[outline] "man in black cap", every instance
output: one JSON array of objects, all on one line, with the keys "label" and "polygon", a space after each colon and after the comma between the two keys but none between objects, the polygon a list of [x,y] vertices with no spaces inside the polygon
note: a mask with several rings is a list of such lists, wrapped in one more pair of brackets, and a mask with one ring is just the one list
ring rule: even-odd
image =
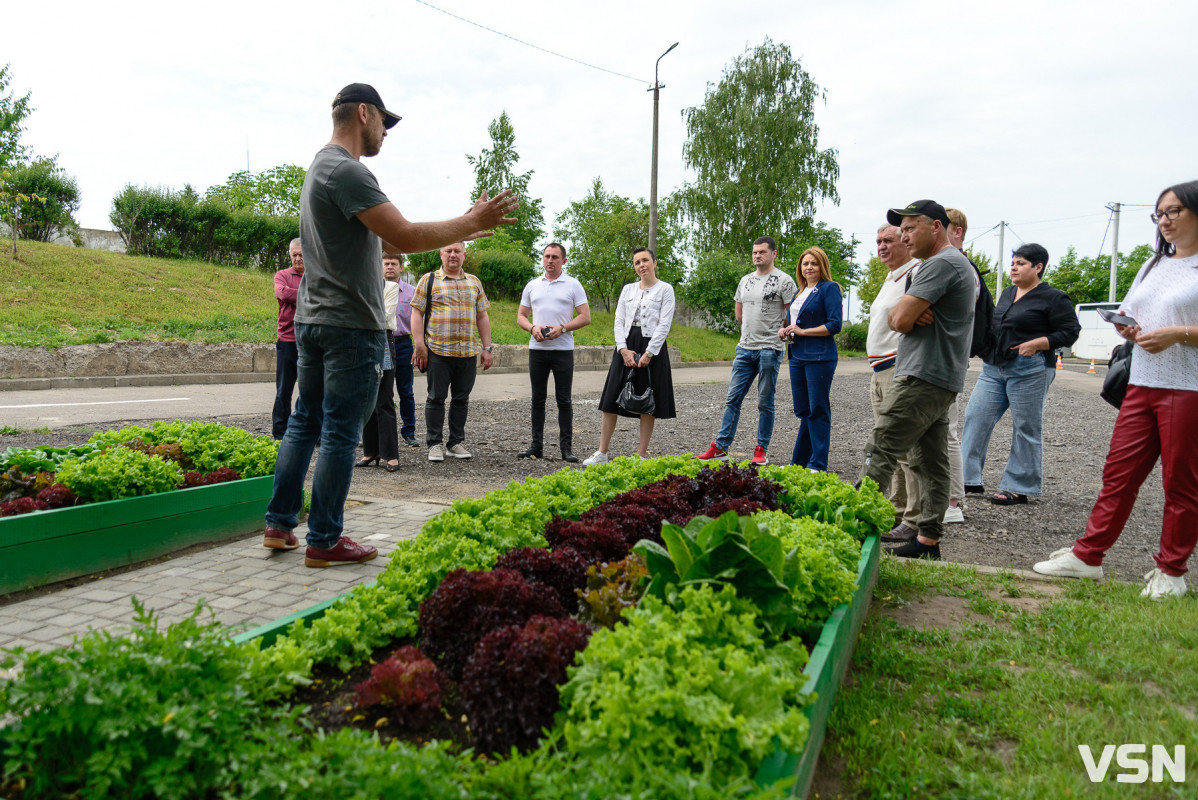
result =
[{"label": "man in black cap", "polygon": [[888,210],[887,221],[901,230],[903,242],[913,257],[922,259],[904,295],[888,314],[889,327],[902,334],[898,345],[893,385],[879,409],[865,448],[865,476],[888,488],[899,458],[905,455],[920,484],[919,536],[890,552],[902,557],[939,559],[944,513],[949,504],[950,472],[947,448],[949,408],[965,385],[976,293],[974,269],[966,257],[950,243],[947,232],[950,221],[943,206],[931,200],[919,200],[905,208]]},{"label": "man in black cap", "polygon": [[331,141],[319,151],[307,172],[301,196],[300,230],[306,271],[296,302],[295,328],[298,351],[298,401],[281,444],[276,465],[273,496],[266,513],[265,547],[288,550],[299,547],[294,532],[302,505],[303,484],[317,440],[321,445],[313,480],[305,565],[314,568],[368,561],[378,555],[375,548],[354,543],[342,535],[344,505],[351,480],[356,446],[364,423],[375,403],[386,339],[381,253],[409,253],[433,250],[450,243],[490,235],[482,232],[517,220],[508,216],[518,205],[510,190],[489,199],[485,192],[465,215],[441,222],[419,223],[408,222],[380,189],[376,178],[359,159],[377,155],[388,132],[401,118],[387,109],[377,91],[365,83],[347,85],[333,100],[333,133]]}]

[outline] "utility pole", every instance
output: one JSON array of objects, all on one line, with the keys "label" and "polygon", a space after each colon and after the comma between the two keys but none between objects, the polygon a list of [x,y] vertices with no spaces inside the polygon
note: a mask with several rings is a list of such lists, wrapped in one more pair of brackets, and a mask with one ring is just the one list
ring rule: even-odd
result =
[{"label": "utility pole", "polygon": [[657,248],[657,184],[658,162],[659,97],[660,89],[664,87],[658,80],[658,67],[661,59],[678,46],[679,42],[675,42],[655,61],[655,74],[654,85],[651,90],[653,94],[653,115],[650,208],[649,235],[648,246],[656,258]]},{"label": "utility pole", "polygon": [[1004,255],[1004,237],[1006,222],[1001,220],[999,228],[999,241],[998,248],[999,250],[997,263],[995,283],[995,298],[997,299],[1002,290],[1002,284],[1003,266],[1005,262]]},{"label": "utility pole", "polygon": [[1117,300],[1116,296],[1117,290],[1117,275],[1119,256],[1118,246],[1119,224],[1121,204],[1117,202],[1112,204],[1113,228],[1113,240],[1108,299],[1108,301],[1113,302]]}]

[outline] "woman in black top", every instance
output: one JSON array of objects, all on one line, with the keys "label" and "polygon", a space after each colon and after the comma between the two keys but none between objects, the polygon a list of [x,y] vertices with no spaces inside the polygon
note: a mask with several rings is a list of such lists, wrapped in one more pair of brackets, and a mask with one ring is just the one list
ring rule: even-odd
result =
[{"label": "woman in black top", "polygon": [[1038,244],[1026,244],[1013,251],[1010,272],[1012,285],[1002,292],[996,306],[994,320],[995,343],[983,357],[984,367],[968,401],[962,435],[965,486],[967,493],[983,493],[982,472],[993,428],[1009,407],[1012,415],[1012,443],[1006,466],[991,502],[1002,506],[1023,503],[1042,494],[1042,426],[1045,397],[1055,375],[1053,355],[1058,348],[1075,343],[1081,328],[1069,296],[1041,281],[1048,258],[1047,250]]}]

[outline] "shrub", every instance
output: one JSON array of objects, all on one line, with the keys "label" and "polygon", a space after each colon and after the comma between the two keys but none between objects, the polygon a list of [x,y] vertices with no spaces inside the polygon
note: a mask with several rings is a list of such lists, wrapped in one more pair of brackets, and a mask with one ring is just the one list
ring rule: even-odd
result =
[{"label": "shrub", "polygon": [[409,645],[400,648],[383,662],[372,667],[370,678],[354,687],[359,707],[387,703],[397,723],[414,730],[421,730],[428,727],[440,716],[444,690],[442,677],[435,664],[424,656],[417,647]]},{"label": "shrub", "polygon": [[86,502],[96,502],[171,491],[183,481],[183,472],[176,464],[133,450],[117,447],[99,453],[85,461],[66,461],[61,464],[57,476],[59,481]]},{"label": "shrub", "polygon": [[526,253],[494,249],[481,249],[476,253],[474,268],[489,298],[520,301],[524,287],[537,273],[536,263]]},{"label": "shrub", "polygon": [[490,632],[505,625],[522,624],[538,614],[560,618],[567,616],[554,590],[542,584],[527,582],[520,573],[502,569],[485,572],[472,572],[460,569],[449,573],[420,607],[419,626],[422,633],[420,649],[454,680],[459,680],[464,666],[480,640]]},{"label": "shrub", "polygon": [[77,245],[81,244],[78,225],[73,216],[79,209],[80,197],[77,180],[57,165],[56,157],[50,158],[38,158],[28,164],[12,167],[9,176],[3,181],[9,193],[15,195],[37,196],[45,201],[27,200],[19,203],[19,216],[17,231],[19,238],[50,242],[61,234],[70,235]]},{"label": "shrub", "polygon": [[840,332],[835,335],[837,347],[841,350],[850,350],[862,352],[867,352],[867,346],[868,322],[843,324]]},{"label": "shrub", "polygon": [[554,715],[559,706],[558,687],[566,681],[568,667],[577,653],[586,647],[589,633],[583,625],[573,619],[559,619],[538,615],[523,625],[510,625],[493,631],[482,639],[464,669],[461,690],[475,744],[486,752],[504,752],[513,747],[528,749],[538,742],[542,729],[552,726]]},{"label": "shrub", "polygon": [[720,250],[700,254],[686,280],[678,289],[679,298],[691,309],[704,312],[712,329],[727,334],[739,334],[740,327],[736,320],[734,296],[741,278],[754,269],[746,256]]}]

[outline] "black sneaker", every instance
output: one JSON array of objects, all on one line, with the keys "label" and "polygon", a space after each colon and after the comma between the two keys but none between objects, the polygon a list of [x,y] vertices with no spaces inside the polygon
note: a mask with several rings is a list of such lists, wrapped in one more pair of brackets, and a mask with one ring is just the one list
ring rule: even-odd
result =
[{"label": "black sneaker", "polygon": [[913,540],[901,546],[888,551],[893,555],[902,558],[937,560],[941,559],[939,544],[931,545],[925,545],[917,540]]},{"label": "black sneaker", "polygon": [[419,447],[420,443],[418,441],[415,437],[405,437],[404,440],[405,444],[410,447]]}]

